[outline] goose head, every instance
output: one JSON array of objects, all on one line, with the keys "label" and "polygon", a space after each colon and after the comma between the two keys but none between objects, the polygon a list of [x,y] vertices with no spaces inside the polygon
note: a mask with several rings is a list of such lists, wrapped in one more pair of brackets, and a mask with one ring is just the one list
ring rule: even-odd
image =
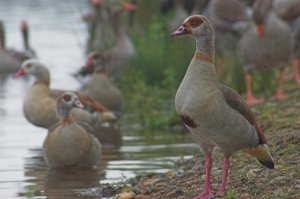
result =
[{"label": "goose head", "polygon": [[186,18],[183,23],[177,30],[172,33],[171,34],[172,37],[183,35],[191,35],[196,38],[203,37],[210,37],[213,35],[214,35],[212,26],[211,24],[205,16],[201,15],[193,15]]},{"label": "goose head", "polygon": [[74,108],[84,108],[84,106],[80,101],[77,95],[71,92],[66,92],[57,98],[56,110],[59,117],[63,117],[64,118],[68,117],[71,109]]},{"label": "goose head", "polygon": [[84,67],[87,71],[94,71],[94,69],[105,71],[105,66],[104,68],[105,62],[107,62],[110,58],[108,54],[104,54],[98,51],[93,51],[95,52],[91,52],[88,56],[87,61]]},{"label": "goose head", "polygon": [[29,60],[25,60],[21,65],[19,69],[15,74],[13,77],[16,78],[23,76],[28,74],[31,75],[35,76],[37,78],[41,78],[43,77],[49,79],[49,72],[48,70],[39,60],[35,59],[27,59]]},{"label": "goose head", "polygon": [[255,24],[257,33],[260,37],[263,37],[265,33],[265,24],[269,13],[272,9],[272,0],[256,0],[253,7],[253,13],[252,17]]}]

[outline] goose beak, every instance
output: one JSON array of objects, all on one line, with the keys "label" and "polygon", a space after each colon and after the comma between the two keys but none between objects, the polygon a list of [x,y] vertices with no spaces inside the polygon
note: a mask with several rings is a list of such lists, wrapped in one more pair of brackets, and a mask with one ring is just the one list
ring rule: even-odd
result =
[{"label": "goose beak", "polygon": [[189,33],[185,26],[183,25],[181,26],[175,31],[170,34],[171,38],[172,37],[188,34]]},{"label": "goose beak", "polygon": [[136,9],[136,5],[133,3],[126,2],[122,3],[122,8],[127,11],[132,11]]},{"label": "goose beak", "polygon": [[86,63],[84,67],[89,68],[93,68],[93,60],[94,59],[90,58],[86,61]]},{"label": "goose beak", "polygon": [[256,26],[257,34],[261,37],[263,37],[265,33],[265,25],[263,24],[259,24]]},{"label": "goose beak", "polygon": [[78,100],[76,100],[74,104],[76,108],[77,107],[80,108],[84,108],[84,105]]},{"label": "goose beak", "polygon": [[25,72],[23,68],[20,68],[13,76],[13,78],[17,78],[25,75]]}]

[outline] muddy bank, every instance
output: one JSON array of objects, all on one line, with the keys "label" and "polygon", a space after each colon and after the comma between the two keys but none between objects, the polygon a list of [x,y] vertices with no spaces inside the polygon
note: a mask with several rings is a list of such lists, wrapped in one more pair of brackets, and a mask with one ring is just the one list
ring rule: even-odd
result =
[{"label": "muddy bank", "polygon": [[[300,92],[296,85],[288,91],[289,98],[281,102],[275,102],[269,101],[265,105],[257,106],[252,108],[260,124],[264,130],[270,146],[276,165],[275,170],[270,170],[264,167],[252,157],[242,152],[235,153],[231,159],[231,163],[232,167],[229,175],[227,194],[220,198],[236,198],[243,199],[268,198],[293,199],[300,198],[300,96]],[[189,199],[195,196],[202,191],[204,177],[203,173],[204,159],[201,151],[191,159],[177,162],[172,170],[163,174],[150,174],[143,176],[136,177],[114,187],[115,192],[120,193],[114,198],[124,199],[135,198],[140,199],[144,198],[173,199]],[[222,170],[222,161],[223,157],[220,151],[216,148],[214,155],[212,172],[214,189],[217,191],[220,185]]]}]

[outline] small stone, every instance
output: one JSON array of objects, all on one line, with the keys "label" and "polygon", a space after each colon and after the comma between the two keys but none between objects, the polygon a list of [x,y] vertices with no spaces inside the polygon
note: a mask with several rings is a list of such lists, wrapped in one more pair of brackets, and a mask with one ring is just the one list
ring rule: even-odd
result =
[{"label": "small stone", "polygon": [[115,196],[115,199],[134,199],[135,198],[135,194],[132,192],[124,192]]},{"label": "small stone", "polygon": [[246,175],[249,180],[256,178],[258,175],[257,173],[261,171],[261,169],[252,169],[248,171]]},{"label": "small stone", "polygon": [[166,198],[175,198],[176,196],[176,190],[174,190],[166,194]]},{"label": "small stone", "polygon": [[295,185],[295,188],[300,189],[300,184],[296,184],[298,185]]},{"label": "small stone", "polygon": [[160,181],[162,179],[160,178],[150,178],[144,177],[146,178],[141,179],[139,183],[140,185],[144,186],[148,185],[152,185]]},{"label": "small stone", "polygon": [[160,183],[156,183],[155,186],[156,187],[158,188],[166,186],[166,184],[162,182],[158,182]]}]

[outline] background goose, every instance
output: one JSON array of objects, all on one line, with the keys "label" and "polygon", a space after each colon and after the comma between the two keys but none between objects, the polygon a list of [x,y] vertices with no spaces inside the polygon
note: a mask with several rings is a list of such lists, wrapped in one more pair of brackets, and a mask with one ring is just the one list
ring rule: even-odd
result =
[{"label": "background goose", "polygon": [[259,104],[265,101],[261,98],[256,98],[252,93],[252,77],[251,73],[253,69],[258,69],[262,70],[266,69],[279,68],[278,87],[277,94],[272,98],[278,100],[286,98],[284,94],[282,86],[284,69],[291,55],[291,32],[289,26],[283,21],[276,16],[272,9],[272,0],[256,0],[253,9],[253,18],[254,22],[246,32],[238,43],[237,50],[238,57],[243,68],[246,74],[245,78],[247,89],[247,103],[250,105]]},{"label": "background goose", "polygon": [[[28,121],[39,127],[49,128],[53,125],[58,122],[58,118],[55,109],[56,98],[66,91],[55,89],[50,89],[50,74],[48,69],[42,63],[35,59],[29,59],[24,62],[21,66],[15,77],[19,77],[28,74],[33,75],[36,79],[32,86],[28,90],[24,100],[23,108],[24,114]],[[108,110],[103,105],[98,103],[84,94],[79,92],[76,92],[81,102],[86,106],[87,110],[79,109],[73,109],[72,114],[75,120],[87,123],[91,125],[98,121],[104,121],[112,119],[114,116],[110,113],[100,113]],[[93,110],[99,112],[94,114],[88,110]]]}]

